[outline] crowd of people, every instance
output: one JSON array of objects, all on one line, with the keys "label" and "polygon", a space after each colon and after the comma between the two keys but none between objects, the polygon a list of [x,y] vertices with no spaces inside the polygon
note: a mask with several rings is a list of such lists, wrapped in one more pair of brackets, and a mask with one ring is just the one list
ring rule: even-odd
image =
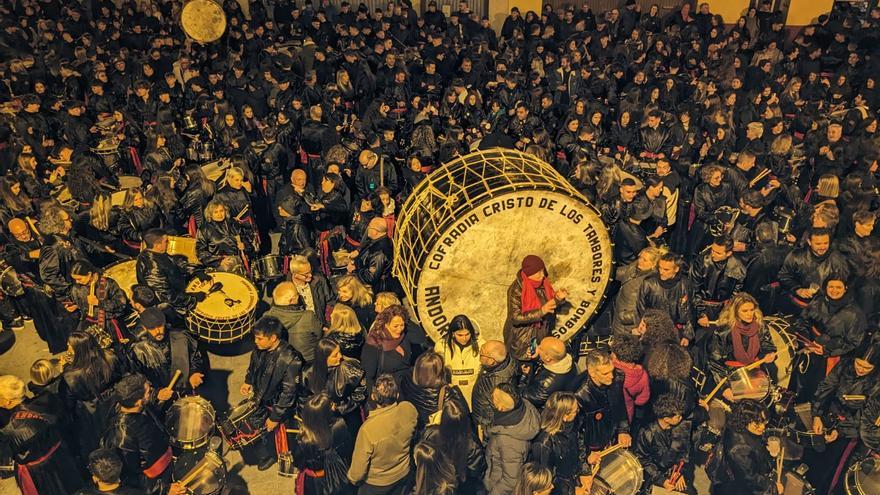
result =
[{"label": "crowd of people", "polygon": [[[364,4],[269,1],[222,2],[228,25],[219,41],[197,44],[180,29],[181,1],[0,0],[0,218],[2,225],[0,344],[32,325],[55,358],[34,361],[29,377],[0,376],[0,455],[24,495],[186,493],[187,487],[172,475],[178,447],[163,418],[178,398],[198,394],[211,384],[209,354],[186,318],[216,288],[208,274],[218,270],[253,279],[272,305],[258,306],[250,361],[239,393],[255,406],[249,420],[257,434],[232,438],[246,463],[296,476],[296,494],[526,495],[604,493],[635,495],[622,487],[697,494],[695,472],[705,470],[712,495],[781,495],[793,475],[824,495],[844,493],[850,467],[877,460],[880,449],[880,340],[880,234],[874,227],[878,209],[880,9],[841,2],[809,26],[790,29],[769,0],[761,0],[738,19],[722,19],[705,4],[643,10],[632,0],[604,13],[584,5],[508,15],[501,27],[475,15],[464,0],[447,16],[430,0],[421,14],[406,1],[370,11]],[[597,207],[614,241],[615,279],[592,323],[568,342],[553,336],[554,316],[567,298],[544,263],[559,253],[535,253],[520,261],[506,301],[483,301],[508,306],[502,341],[482,337],[466,315],[455,316],[444,335],[426,336],[392,271],[395,214],[426,175],[457,156],[492,147],[516,148],[547,161]],[[121,260],[135,260],[131,285],[104,271]],[[634,469],[601,470],[627,456],[643,468],[643,480]],[[282,259],[275,277],[265,278],[261,259]],[[181,238],[195,243],[189,258],[168,246]]]}]

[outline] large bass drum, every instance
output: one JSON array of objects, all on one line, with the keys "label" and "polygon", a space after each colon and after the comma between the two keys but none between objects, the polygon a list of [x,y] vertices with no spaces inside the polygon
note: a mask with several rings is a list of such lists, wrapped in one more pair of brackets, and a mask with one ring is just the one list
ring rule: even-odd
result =
[{"label": "large bass drum", "polygon": [[[202,340],[209,343],[233,343],[241,340],[252,330],[258,297],[257,289],[249,280],[236,274],[223,272],[214,272],[209,274],[211,278],[208,282],[202,282],[197,278],[189,283],[186,292],[204,292],[208,294],[204,300],[196,304],[195,308],[187,314],[188,329]],[[212,292],[212,287],[220,287]]]},{"label": "large bass drum", "polygon": [[137,283],[136,264],[136,260],[127,260],[111,264],[103,269],[103,274],[107,277],[114,280],[125,293],[130,300],[132,296],[132,289]]},{"label": "large bass drum", "polygon": [[522,258],[530,254],[542,256],[554,286],[569,290],[567,302],[558,309],[554,334],[566,341],[587,324],[601,303],[612,272],[612,248],[608,231],[594,207],[562,176],[549,165],[532,155],[508,149],[494,148],[473,153],[449,162],[433,172],[417,186],[402,208],[397,220],[394,242],[394,274],[400,281],[408,299],[415,302],[418,318],[429,335],[436,341],[444,334],[451,319],[458,314],[467,314],[485,339],[503,340],[503,323],[506,317],[508,289],[517,276]]},{"label": "large bass drum", "polygon": [[797,349],[796,339],[789,333],[790,324],[785,318],[774,316],[764,316],[764,323],[769,331],[773,343],[776,348],[776,358],[774,362],[776,369],[776,375],[773,380],[777,386],[783,388],[787,388],[789,383],[792,369],[792,365]]}]

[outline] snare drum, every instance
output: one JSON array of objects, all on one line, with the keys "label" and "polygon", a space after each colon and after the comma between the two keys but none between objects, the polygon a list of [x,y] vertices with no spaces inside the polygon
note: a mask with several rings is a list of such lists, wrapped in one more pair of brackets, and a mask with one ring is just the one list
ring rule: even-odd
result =
[{"label": "snare drum", "polygon": [[772,383],[767,373],[763,370],[759,368],[747,369],[743,367],[731,372],[728,379],[728,384],[732,394],[734,401],[748,399],[763,401],[770,395]]},{"label": "snare drum", "polygon": [[869,457],[851,466],[846,474],[845,481],[845,489],[847,495],[871,495],[880,494],[880,461],[872,457]]},{"label": "snare drum", "polygon": [[283,277],[283,257],[276,255],[268,255],[254,261],[252,267],[253,268],[254,280],[258,282],[264,282]]},{"label": "snare drum", "polygon": [[126,261],[121,261],[110,265],[103,269],[103,274],[107,277],[113,279],[126,294],[130,300],[132,296],[132,289],[137,283],[136,264],[136,260],[130,260]]},{"label": "snare drum", "polygon": [[140,188],[143,182],[141,178],[136,176],[122,175],[118,177],[119,183],[119,190],[111,194],[111,206],[122,206],[123,204],[128,190]]},{"label": "snare drum", "polygon": [[196,240],[190,237],[172,236],[167,236],[168,240],[166,253],[169,255],[184,255],[191,264],[197,264],[199,263],[196,251]]},{"label": "snare drum", "polygon": [[215,452],[209,451],[203,454],[197,451],[185,451],[175,459],[173,467],[173,479],[184,486],[191,495],[215,495],[220,493],[225,486],[227,470],[224,460]]},{"label": "snare drum", "polygon": [[260,413],[257,403],[247,398],[231,409],[227,418],[219,423],[218,427],[223,437],[232,449],[239,449],[256,441],[265,431],[265,420],[264,415]]},{"label": "snare drum", "polygon": [[643,483],[643,469],[635,455],[626,450],[617,450],[607,455],[601,460],[601,464],[590,491],[591,495],[637,495]]},{"label": "snare drum", "polygon": [[166,426],[173,443],[182,450],[192,450],[206,445],[213,431],[215,422],[215,411],[209,402],[200,396],[190,396],[179,399],[171,406],[166,417]]},{"label": "snare drum", "polygon": [[197,279],[191,281],[187,287],[186,292],[206,291],[215,283],[222,283],[222,289],[209,294],[189,312],[187,320],[189,330],[205,342],[214,343],[232,343],[240,340],[250,332],[254,322],[254,314],[259,295],[253,283],[241,276],[232,273],[220,272],[210,273],[211,281],[203,283]]}]

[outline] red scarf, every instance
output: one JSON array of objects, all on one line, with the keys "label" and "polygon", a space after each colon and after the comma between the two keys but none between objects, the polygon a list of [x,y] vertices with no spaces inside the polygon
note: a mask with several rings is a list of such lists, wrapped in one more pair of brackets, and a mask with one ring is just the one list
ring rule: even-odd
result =
[{"label": "red scarf", "polygon": [[[757,359],[758,354],[760,350],[760,339],[758,335],[759,327],[757,321],[745,325],[736,320],[731,332],[734,359],[742,364],[747,365],[754,363]],[[743,348],[743,337],[748,338],[748,349]]]},{"label": "red scarf", "polygon": [[524,314],[530,311],[537,310],[542,307],[542,303],[537,294],[537,288],[543,287],[546,300],[548,301],[555,297],[555,292],[550,282],[548,277],[545,276],[543,280],[539,282],[534,281],[530,279],[520,270],[520,276],[522,285],[521,300],[521,312]]}]

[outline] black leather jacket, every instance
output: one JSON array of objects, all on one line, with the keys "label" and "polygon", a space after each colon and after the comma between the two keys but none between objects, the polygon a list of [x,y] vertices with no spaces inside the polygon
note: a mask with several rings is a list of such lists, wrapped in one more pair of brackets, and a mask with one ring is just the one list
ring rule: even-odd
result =
[{"label": "black leather jacket", "polygon": [[689,462],[692,444],[691,439],[691,425],[690,421],[685,420],[667,430],[661,429],[657,421],[653,421],[646,427],[640,430],[634,442],[634,450],[644,469],[644,478],[646,483],[661,486],[670,477],[671,471],[681,460],[685,462],[682,472],[690,487],[693,481],[694,466]]},{"label": "black leather jacket", "polygon": [[259,171],[260,175],[271,180],[280,180],[287,168],[288,160],[288,155],[283,145],[277,142],[273,142],[259,155]]},{"label": "black leather jacket", "polygon": [[160,301],[171,304],[179,313],[193,307],[196,301],[194,297],[187,295],[185,291],[189,278],[190,270],[184,256],[172,256],[147,250],[140,253],[137,258],[136,269],[138,283],[150,286],[156,293]]},{"label": "black leather jacket", "polygon": [[334,332],[327,335],[327,337],[335,341],[340,347],[341,352],[345,357],[355,359],[360,359],[363,346],[365,341],[365,337],[363,333],[359,333],[351,334],[338,332]]},{"label": "black leather jacket", "polygon": [[792,293],[798,288],[808,288],[812,285],[821,286],[827,276],[833,273],[840,274],[846,274],[848,269],[847,261],[834,249],[829,249],[823,256],[816,256],[808,246],[791,252],[787,255],[779,272],[778,278],[782,288]]},{"label": "black leather jacket", "polygon": [[[877,380],[879,374],[876,369],[864,376],[858,376],[855,371],[853,359],[847,359],[837,365],[818,387],[812,405],[812,416],[822,418],[828,428],[832,426],[829,419],[834,417],[840,422],[836,427],[842,437],[850,439],[857,438],[862,413],[869,399],[876,396],[880,390]],[[877,415],[867,418],[872,422],[877,420]]]},{"label": "black leather jacket", "polygon": [[41,280],[54,291],[54,296],[59,300],[69,300],[71,284],[69,277],[71,265],[76,261],[86,259],[84,252],[78,245],[75,239],[59,235],[49,235],[45,237],[45,242],[40,250],[39,261],[39,273]]},{"label": "black leather jacket", "polygon": [[589,471],[586,461],[586,448],[583,441],[583,431],[578,418],[568,423],[563,423],[561,430],[553,435],[548,434],[545,430],[541,430],[532,442],[528,459],[532,462],[536,462],[554,471],[554,485],[561,485],[559,493],[574,493],[573,489],[576,485],[578,476]]},{"label": "black leather jacket", "polygon": [[239,257],[240,253],[237,243],[237,237],[243,239],[241,225],[228,217],[220,222],[209,220],[204,221],[198,230],[196,240],[196,250],[199,261],[209,267],[218,267],[224,257]]},{"label": "black leather jacket", "polygon": [[169,447],[169,437],[158,419],[149,408],[139,413],[126,413],[118,412],[104,436],[102,442],[105,447],[117,449],[123,463],[122,479],[125,484],[133,486],[143,486],[143,470],[148,469],[161,457],[165,454]]},{"label": "black leather jacket", "polygon": [[640,152],[644,151],[655,155],[662,153],[668,155],[671,149],[671,145],[669,137],[669,130],[661,124],[656,130],[648,126],[641,128],[640,133]]},{"label": "black leather jacket", "polygon": [[300,390],[304,360],[300,354],[289,343],[281,341],[276,349],[269,351],[264,351],[256,349],[252,352],[245,379],[245,383],[252,385],[257,402],[269,410],[269,419],[278,422],[285,420],[292,414]]},{"label": "black leather jacket", "polygon": [[539,410],[543,408],[547,400],[552,393],[559,391],[570,391],[576,386],[578,376],[576,367],[572,364],[568,371],[560,374],[552,372],[543,366],[539,366],[535,372],[520,384],[522,398],[528,400]]},{"label": "black leather jacket", "polygon": [[593,450],[602,449],[615,441],[615,435],[622,433],[629,433],[629,422],[625,406],[623,391],[624,375],[615,369],[612,385],[604,386],[596,385],[587,373],[582,378],[582,382],[576,389],[575,394],[581,409],[581,414],[585,418],[583,422],[584,440],[585,445]]},{"label": "black leather jacket", "polygon": [[642,317],[648,309],[657,309],[668,313],[680,331],[682,337],[693,340],[694,336],[693,320],[694,316],[691,298],[691,290],[689,282],[680,271],[673,279],[666,281],[661,281],[658,274],[653,274],[645,279],[640,288],[636,306],[636,321],[640,321]]},{"label": "black leather jacket", "polygon": [[[555,324],[555,314],[542,315],[541,308],[522,313],[522,281],[519,273],[507,292],[507,316],[504,327],[504,341],[511,357],[523,360],[528,359],[532,339],[539,343],[544,337],[549,336]],[[536,289],[537,296],[542,306],[547,300],[542,285]]]},{"label": "black leather jacket", "polygon": [[775,461],[770,455],[762,438],[751,433],[735,431],[728,429],[715,449],[715,459],[710,465],[709,469],[711,473],[709,477],[715,485],[728,484],[738,487],[737,493],[745,495],[771,495],[777,493],[772,476],[775,470]]},{"label": "black leather jacket", "polygon": [[690,269],[690,277],[693,289],[693,304],[696,315],[706,314],[712,318],[716,317],[721,309],[720,304],[711,304],[707,306],[706,301],[720,303],[728,300],[737,292],[742,291],[746,273],[745,265],[733,255],[723,262],[714,262],[711,257],[711,252],[706,252],[692,263]]},{"label": "black leather jacket", "polygon": [[462,411],[468,411],[469,409],[463,395],[460,390],[456,385],[448,385],[444,387],[435,388],[419,386],[413,383],[412,377],[412,373],[406,373],[401,380],[400,392],[402,400],[408,401],[414,405],[418,413],[418,424],[417,431],[419,431],[427,425],[430,416],[439,411],[440,390],[445,390],[445,401],[453,401],[457,402]]},{"label": "black leather jacket", "polygon": [[476,380],[472,394],[472,412],[475,420],[478,425],[482,426],[485,431],[491,425],[494,417],[494,410],[492,405],[491,396],[493,390],[498,384],[505,383],[512,383],[517,372],[517,361],[509,356],[503,362],[498,364],[493,368],[482,367]]},{"label": "black leather jacket", "polygon": [[394,291],[395,286],[391,272],[393,259],[391,240],[386,236],[376,239],[366,239],[363,243],[360,253],[354,261],[355,267],[355,273],[359,280],[365,284],[372,287],[374,294],[386,291]]},{"label": "black leather jacket", "polygon": [[833,301],[819,292],[802,312],[800,317],[795,324],[795,330],[804,336],[824,346],[824,356],[843,356],[850,352],[860,345],[866,333],[867,325],[864,313],[854,302],[850,293],[845,294],[841,300]]},{"label": "black leather jacket", "polygon": [[[365,403],[367,398],[365,373],[357,359],[344,358],[340,365],[328,368],[328,373],[324,389],[336,407],[335,412],[341,416],[344,416],[356,410]],[[303,374],[303,387],[304,391],[303,400],[313,393],[313,368],[309,368]]]},{"label": "black leather jacket", "polygon": [[[313,236],[310,225],[309,207],[303,196],[295,191],[291,185],[285,185],[276,192],[275,203],[276,209],[273,213],[276,217],[276,221],[281,230],[281,237],[279,249],[281,254],[292,254],[314,246]],[[282,209],[290,216],[281,217],[277,211],[278,207]],[[309,194],[308,190],[303,194]]]}]

